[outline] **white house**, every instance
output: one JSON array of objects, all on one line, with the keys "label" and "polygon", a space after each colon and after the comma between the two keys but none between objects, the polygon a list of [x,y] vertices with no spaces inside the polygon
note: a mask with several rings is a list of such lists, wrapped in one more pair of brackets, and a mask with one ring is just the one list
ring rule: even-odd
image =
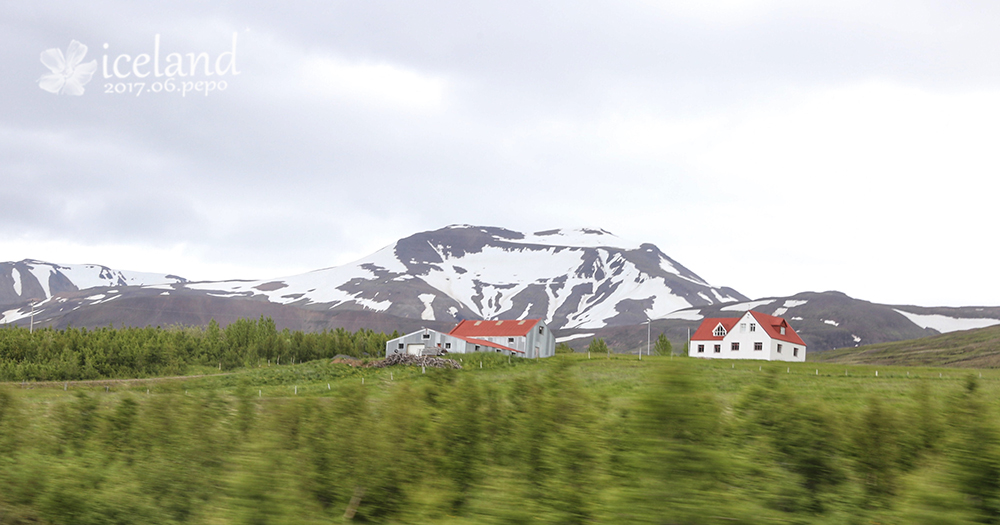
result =
[{"label": "white house", "polygon": [[463,320],[448,333],[444,333],[425,328],[407,335],[388,341],[386,345],[386,354],[435,355],[453,353],[489,352],[528,358],[548,357],[554,355],[554,337],[542,319],[533,320],[502,320],[498,321],[472,320]]},{"label": "white house", "polygon": [[693,357],[721,359],[753,359],[779,361],[804,362],[806,355],[806,345],[785,319],[750,310],[738,318],[706,318],[692,336],[689,345],[689,355]]}]

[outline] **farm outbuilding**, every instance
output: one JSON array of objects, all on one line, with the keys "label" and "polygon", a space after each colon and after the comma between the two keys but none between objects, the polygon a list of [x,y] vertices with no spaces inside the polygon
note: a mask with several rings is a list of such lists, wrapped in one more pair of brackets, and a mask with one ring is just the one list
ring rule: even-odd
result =
[{"label": "farm outbuilding", "polygon": [[436,355],[454,353],[488,352],[527,358],[549,357],[554,355],[554,337],[542,319],[534,320],[499,320],[495,321],[475,320],[463,320],[447,334],[426,328],[386,342],[386,354]]}]

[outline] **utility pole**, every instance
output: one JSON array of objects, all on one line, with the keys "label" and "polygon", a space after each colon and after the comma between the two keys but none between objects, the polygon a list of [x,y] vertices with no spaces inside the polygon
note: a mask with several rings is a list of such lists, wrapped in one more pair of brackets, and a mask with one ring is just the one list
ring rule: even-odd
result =
[{"label": "utility pole", "polygon": [[30,304],[31,304],[30,324],[29,325],[29,334],[34,332],[33,331],[33,324],[36,300],[32,299]]},{"label": "utility pole", "polygon": [[[650,356],[650,341],[651,319],[647,318],[647,356]],[[641,350],[640,352],[640,357],[641,355]]]}]

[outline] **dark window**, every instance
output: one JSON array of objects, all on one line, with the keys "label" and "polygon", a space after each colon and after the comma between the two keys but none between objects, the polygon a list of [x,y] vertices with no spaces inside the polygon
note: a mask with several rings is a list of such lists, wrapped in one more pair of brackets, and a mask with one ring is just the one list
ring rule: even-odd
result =
[{"label": "dark window", "polygon": [[509,337],[508,339],[508,343],[510,343],[510,344],[514,343],[514,339],[513,337]]},{"label": "dark window", "polygon": [[539,334],[543,334],[544,332],[544,328],[543,326],[539,326],[538,331]]},{"label": "dark window", "polygon": [[721,345],[719,344],[715,344],[714,347],[714,353],[720,353],[721,351]]},{"label": "dark window", "polygon": [[793,356],[796,357],[797,357],[798,353],[798,349],[797,347],[793,347]]},{"label": "dark window", "polygon": [[756,325],[755,323],[751,323],[750,326],[750,332],[755,332]]},{"label": "dark window", "polygon": [[430,334],[428,333],[424,333],[423,335],[422,333],[422,338],[425,339],[430,339]]},{"label": "dark window", "polygon": [[703,344],[699,344],[698,347],[697,352],[700,353],[704,353],[705,347],[704,349],[705,345]]},{"label": "dark window", "polygon": [[479,351],[480,349],[480,345],[475,345],[475,351]]},{"label": "dark window", "polygon": [[404,347],[404,343],[398,343],[398,347],[399,349],[403,349]]},{"label": "dark window", "polygon": [[731,345],[731,351],[738,351],[739,349],[739,342],[732,342]]},{"label": "dark window", "polygon": [[451,343],[445,343],[445,347],[446,349],[450,349],[451,347]]},{"label": "dark window", "polygon": [[782,351],[782,344],[777,344],[777,353],[781,353]]},{"label": "dark window", "polygon": [[754,345],[754,350],[757,351],[761,351],[763,348],[763,346],[762,342],[755,342]]}]

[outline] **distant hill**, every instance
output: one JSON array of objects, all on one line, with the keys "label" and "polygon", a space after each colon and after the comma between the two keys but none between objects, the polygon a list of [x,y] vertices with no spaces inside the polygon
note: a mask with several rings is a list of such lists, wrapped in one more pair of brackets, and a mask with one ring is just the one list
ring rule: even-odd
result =
[{"label": "distant hill", "polygon": [[812,353],[807,356],[807,361],[849,364],[862,364],[959,367],[970,368],[1000,368],[1000,325],[991,327],[954,332],[911,340],[877,344]]},{"label": "distant hill", "polygon": [[[885,305],[854,298],[837,291],[821,292],[804,292],[784,297],[771,297],[756,300],[688,308],[673,312],[661,319],[654,319],[650,330],[652,339],[664,332],[678,350],[682,348],[689,331],[693,332],[704,318],[740,317],[748,309],[786,318],[807,344],[809,356],[839,348],[855,348],[860,346],[923,338],[966,329],[1000,325],[1000,307],[924,307],[908,305]],[[564,329],[558,332],[559,339],[578,350],[584,349],[593,338],[602,337],[615,352],[634,352],[647,345],[647,329],[645,325],[611,326],[598,329]]]}]

